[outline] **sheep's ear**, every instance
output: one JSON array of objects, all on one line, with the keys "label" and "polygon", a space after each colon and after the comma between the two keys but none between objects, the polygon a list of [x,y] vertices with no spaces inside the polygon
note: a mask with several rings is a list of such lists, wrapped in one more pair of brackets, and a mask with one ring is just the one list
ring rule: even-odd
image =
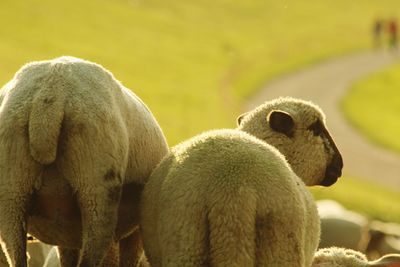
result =
[{"label": "sheep's ear", "polygon": [[375,261],[369,263],[368,266],[375,267],[400,267],[400,255],[398,254],[389,254]]},{"label": "sheep's ear", "polygon": [[243,119],[247,114],[248,113],[244,113],[240,115],[237,119],[237,124],[239,127]]},{"label": "sheep's ear", "polygon": [[294,121],[290,114],[286,112],[278,110],[273,110],[268,114],[267,118],[270,128],[274,130],[275,131],[282,133],[289,137],[292,137],[293,135]]}]

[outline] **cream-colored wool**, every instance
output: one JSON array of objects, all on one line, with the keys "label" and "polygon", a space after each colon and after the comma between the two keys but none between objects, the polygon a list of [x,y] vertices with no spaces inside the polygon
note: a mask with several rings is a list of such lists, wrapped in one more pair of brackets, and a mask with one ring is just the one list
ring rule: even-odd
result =
[{"label": "cream-colored wool", "polygon": [[[311,103],[290,98],[286,98],[269,102],[239,118],[239,130],[224,130],[209,132],[193,138],[174,147],[153,172],[143,192],[141,203],[141,224],[145,249],[151,266],[156,267],[178,266],[182,267],[201,266],[246,266],[299,267],[310,266],[318,245],[320,229],[316,206],[302,179],[310,185],[317,184],[331,185],[340,176],[343,163],[340,154],[325,127],[325,120],[321,110]],[[319,127],[314,127],[316,122],[320,122]],[[286,154],[289,155],[287,164],[285,158]],[[281,152],[269,144],[276,146]],[[289,165],[294,166],[294,172]]]},{"label": "cream-colored wool", "polygon": [[139,98],[117,81],[109,71],[94,63],[71,57],[62,57],[52,60],[29,63],[20,69],[12,80],[3,87],[0,93],[0,231],[3,249],[7,251],[11,266],[26,266],[25,245],[25,238],[27,230],[44,242],[65,247],[65,253],[72,255],[68,248],[82,248],[81,259],[83,265],[92,266],[100,264],[112,241],[128,237],[138,226],[137,206],[142,187],[153,169],[167,152],[168,148],[163,134],[153,115]]},{"label": "cream-colored wool", "polygon": [[[288,97],[284,97],[267,102],[253,110],[246,113],[240,116],[238,129],[242,130],[260,139],[277,148],[286,158],[297,175],[302,178],[306,185],[313,185],[317,184],[326,176],[325,167],[330,164],[333,164],[332,172],[339,172],[343,165],[341,157],[327,129],[325,115],[319,107],[310,102],[298,99]],[[288,137],[271,129],[268,121],[269,115],[274,111],[280,111],[288,113],[294,122],[294,126],[291,132],[292,137]],[[320,138],[316,138],[315,133],[309,130],[316,121],[320,123]],[[336,181],[335,178],[332,182]]]},{"label": "cream-colored wool", "polygon": [[318,250],[316,254],[313,262],[312,267],[400,267],[400,254],[390,254],[383,257],[375,261],[368,261],[365,255],[357,251],[342,248],[332,247]]},{"label": "cream-colored wool", "polygon": [[197,266],[283,266],[309,266],[318,244],[319,226],[317,211],[312,198],[302,181],[293,172],[282,155],[273,147],[252,136],[237,130],[219,130],[200,135],[174,147],[171,152],[154,171],[145,187],[142,197],[142,230],[146,254],[152,267],[178,266],[182,267]]}]

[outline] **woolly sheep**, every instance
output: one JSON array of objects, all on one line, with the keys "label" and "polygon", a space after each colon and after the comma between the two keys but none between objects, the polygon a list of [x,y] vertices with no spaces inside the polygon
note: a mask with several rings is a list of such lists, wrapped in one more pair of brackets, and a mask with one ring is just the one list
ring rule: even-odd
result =
[{"label": "woolly sheep", "polygon": [[[378,258],[383,255],[393,253],[399,254],[400,252],[400,238],[397,236],[386,235],[381,233],[379,233],[379,239],[378,237],[376,241],[372,246],[372,242],[370,242],[367,252],[367,255],[369,259],[374,259]],[[371,240],[373,239],[372,237]]]},{"label": "woolly sheep", "polygon": [[335,246],[342,247],[359,251],[365,252],[370,238],[368,233],[369,225],[369,220],[364,216],[355,212],[346,209],[334,200],[321,200],[316,202],[321,223],[321,234],[319,248],[325,248]]},{"label": "woolly sheep", "polygon": [[383,257],[375,261],[368,261],[365,255],[357,251],[342,248],[332,247],[318,250],[316,254],[313,262],[312,267],[400,267],[400,254],[390,254]]},{"label": "woolly sheep", "polygon": [[[341,173],[342,164],[341,156],[326,129],[322,112],[309,102],[286,98],[270,102],[248,114],[244,120],[240,120],[239,130],[222,130],[205,133],[193,138],[174,147],[153,172],[142,194],[141,207],[141,226],[145,250],[151,266],[156,267],[178,266],[183,267],[198,266],[310,266],[319,241],[319,222],[315,204],[304,183],[295,173],[306,176],[300,176],[310,185],[316,184],[329,185],[335,182]],[[268,144],[270,140],[279,149],[289,155],[287,163],[283,155],[274,147]],[[320,169],[309,165],[317,165]]]},{"label": "woolly sheep", "polygon": [[[114,78],[112,74],[97,64],[71,57],[62,57],[53,60],[30,63],[21,68],[10,82],[3,87],[0,93],[0,204],[0,230],[3,248],[11,265],[21,267],[26,266],[25,239],[27,231],[43,242],[60,246],[60,256],[68,255],[71,260],[89,266],[99,265],[113,240],[127,239],[128,248],[121,250],[121,260],[129,262],[134,260],[132,234],[138,228],[138,202],[144,184],[153,169],[168,151],[166,140],[156,120],[143,102]],[[73,259],[79,257],[77,248],[81,248],[80,259]]]},{"label": "woolly sheep", "polygon": [[370,223],[370,227],[369,232],[370,240],[368,244],[366,253],[369,259],[374,259],[378,258],[383,255],[391,253],[400,254],[400,225],[395,223],[388,223],[375,220]]},{"label": "woolly sheep", "polygon": [[338,203],[332,200],[321,200],[316,202],[321,223],[321,235],[319,248],[340,247],[356,250],[366,254],[369,259],[377,259],[384,255],[392,253],[400,253],[400,225],[392,223],[386,223],[378,221],[371,221],[366,217],[358,213],[346,209]]}]

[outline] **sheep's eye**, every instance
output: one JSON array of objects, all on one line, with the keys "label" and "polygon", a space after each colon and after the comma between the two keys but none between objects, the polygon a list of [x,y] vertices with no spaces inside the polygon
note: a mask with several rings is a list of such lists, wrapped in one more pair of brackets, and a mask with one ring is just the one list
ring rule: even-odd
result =
[{"label": "sheep's eye", "polygon": [[312,131],[314,136],[322,136],[323,134],[323,127],[320,121],[318,120],[312,124],[308,127],[308,130]]}]

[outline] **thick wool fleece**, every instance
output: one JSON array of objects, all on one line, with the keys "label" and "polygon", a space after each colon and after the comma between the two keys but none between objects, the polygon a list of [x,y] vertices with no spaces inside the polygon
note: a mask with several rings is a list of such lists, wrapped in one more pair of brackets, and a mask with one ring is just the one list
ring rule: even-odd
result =
[{"label": "thick wool fleece", "polygon": [[368,261],[365,255],[360,252],[348,249],[332,247],[332,248],[319,249],[315,256],[312,267],[362,267],[367,266]]},{"label": "thick wool fleece", "polygon": [[312,267],[400,267],[400,254],[395,254],[387,255],[375,261],[368,261],[365,255],[357,251],[342,248],[332,247],[330,248],[320,249],[316,254]]},{"label": "thick wool fleece", "polygon": [[301,179],[296,176],[282,155],[273,147],[250,135],[238,130],[219,130],[202,134],[174,147],[153,172],[143,192],[141,205],[142,231],[146,254],[152,267],[173,267],[216,266],[239,267],[248,266],[297,267],[310,266],[318,244],[319,230],[319,222],[316,207],[312,198]]},{"label": "thick wool fleece", "polygon": [[[129,235],[137,226],[138,218],[136,212],[141,189],[151,172],[168,150],[164,136],[156,120],[142,101],[113,77],[111,73],[99,65],[72,57],[62,57],[53,60],[29,63],[17,72],[14,78],[1,89],[0,96],[0,231],[3,247],[7,252],[11,266],[26,266],[25,239],[27,228],[25,219],[28,215],[28,230],[39,239],[51,244],[76,248],[82,247],[82,263],[90,265],[97,264],[101,261],[112,241]],[[117,227],[118,214],[120,219],[118,223],[119,233],[114,237]],[[123,216],[128,209],[130,216]]]},{"label": "thick wool fleece", "polygon": [[[325,175],[325,167],[331,163],[338,153],[337,149],[327,130],[325,115],[319,107],[308,101],[287,97],[283,97],[270,101],[268,101],[253,110],[246,113],[240,116],[238,129],[246,132],[264,141],[278,149],[285,156],[295,173],[302,178],[306,185],[314,185],[319,183]],[[295,123],[290,137],[284,135],[271,129],[268,121],[268,117],[271,112],[277,110],[289,113]],[[322,128],[326,129],[326,133],[319,136],[315,136],[316,133],[309,129],[317,121],[321,123]],[[304,165],[309,166],[304,169]]]}]

